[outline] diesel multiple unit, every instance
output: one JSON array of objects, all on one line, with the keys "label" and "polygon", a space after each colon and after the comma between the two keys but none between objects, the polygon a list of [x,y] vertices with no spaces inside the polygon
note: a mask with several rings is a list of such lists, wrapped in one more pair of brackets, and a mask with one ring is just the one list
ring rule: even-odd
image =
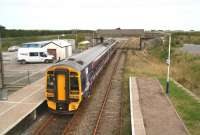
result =
[{"label": "diesel multiple unit", "polygon": [[77,110],[80,104],[84,97],[87,97],[91,92],[92,84],[111,57],[116,50],[117,41],[109,41],[89,49],[79,54],[73,56],[52,66],[47,70],[46,75],[46,89],[45,96],[46,94],[48,108],[54,112],[63,113],[72,113],[76,110]]}]

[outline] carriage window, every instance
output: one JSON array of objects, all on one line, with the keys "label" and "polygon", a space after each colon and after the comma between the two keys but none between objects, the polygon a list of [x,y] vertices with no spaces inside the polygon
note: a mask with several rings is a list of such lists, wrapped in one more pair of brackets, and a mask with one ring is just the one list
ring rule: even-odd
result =
[{"label": "carriage window", "polygon": [[73,90],[78,90],[79,89],[78,84],[78,78],[76,77],[70,77],[70,89]]},{"label": "carriage window", "polygon": [[38,56],[38,52],[30,52],[30,54],[28,55],[33,56]]}]

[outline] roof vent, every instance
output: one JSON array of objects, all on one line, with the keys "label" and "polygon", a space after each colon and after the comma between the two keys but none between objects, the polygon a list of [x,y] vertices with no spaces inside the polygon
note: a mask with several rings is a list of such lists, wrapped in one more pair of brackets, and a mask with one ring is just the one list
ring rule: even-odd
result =
[{"label": "roof vent", "polygon": [[74,61],[76,59],[72,58],[67,59],[70,61]]},{"label": "roof vent", "polygon": [[108,46],[110,44],[106,42],[103,43],[104,46]]},{"label": "roof vent", "polygon": [[85,63],[83,61],[79,60],[75,62],[79,63],[77,64],[83,65]]}]

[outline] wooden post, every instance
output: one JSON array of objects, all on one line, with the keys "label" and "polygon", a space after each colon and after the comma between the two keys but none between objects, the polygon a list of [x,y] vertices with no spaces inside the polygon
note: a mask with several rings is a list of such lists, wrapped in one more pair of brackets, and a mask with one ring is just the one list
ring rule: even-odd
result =
[{"label": "wooden post", "polygon": [[140,44],[138,45],[140,45],[139,49],[142,50],[142,40],[141,35],[139,39],[140,39]]}]

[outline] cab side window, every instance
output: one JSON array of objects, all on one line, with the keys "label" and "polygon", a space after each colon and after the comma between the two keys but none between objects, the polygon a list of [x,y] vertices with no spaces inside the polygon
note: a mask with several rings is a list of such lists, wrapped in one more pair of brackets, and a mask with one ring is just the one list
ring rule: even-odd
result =
[{"label": "cab side window", "polygon": [[43,52],[41,52],[39,53],[41,57],[47,57],[47,55]]},{"label": "cab side window", "polygon": [[33,56],[38,56],[38,52],[30,52],[30,54],[28,55],[35,57]]}]

